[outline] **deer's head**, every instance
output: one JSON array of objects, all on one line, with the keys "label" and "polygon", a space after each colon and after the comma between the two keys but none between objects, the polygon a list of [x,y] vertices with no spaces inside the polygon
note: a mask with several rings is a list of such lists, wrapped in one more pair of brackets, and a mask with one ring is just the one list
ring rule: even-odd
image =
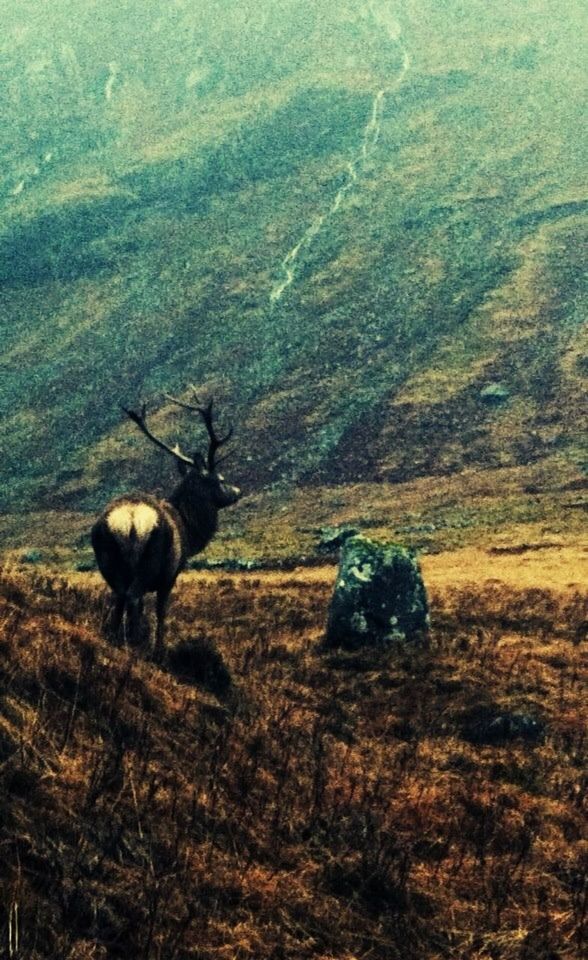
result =
[{"label": "deer's head", "polygon": [[181,407],[199,414],[207,430],[209,443],[206,457],[199,450],[191,456],[184,454],[179,446],[171,447],[152,433],[146,422],[147,412],[145,403],[139,412],[123,407],[124,412],[133,420],[148,439],[173,457],[183,479],[181,486],[183,495],[189,499],[204,499],[219,509],[235,504],[242,495],[240,488],[227,482],[219,470],[221,461],[217,456],[218,450],[229,441],[233,433],[232,427],[224,436],[217,435],[213,423],[213,402],[212,398],[206,405],[188,403],[166,394],[166,398]]}]

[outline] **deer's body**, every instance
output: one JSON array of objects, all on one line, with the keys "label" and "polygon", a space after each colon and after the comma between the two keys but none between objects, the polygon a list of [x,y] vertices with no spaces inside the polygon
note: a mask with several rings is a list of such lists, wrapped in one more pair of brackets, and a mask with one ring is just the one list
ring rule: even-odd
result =
[{"label": "deer's body", "polygon": [[92,543],[100,571],[115,594],[120,597],[141,597],[144,593],[159,592],[168,583],[174,583],[186,560],[185,539],[182,535],[180,518],[170,504],[145,495],[115,499],[106,509],[92,529]]},{"label": "deer's body", "polygon": [[118,635],[126,611],[130,638],[136,642],[139,633],[144,594],[156,592],[157,629],[156,648],[160,654],[163,648],[165,616],[169,596],[179,574],[184,568],[189,557],[204,549],[218,529],[218,510],[234,503],[241,497],[238,488],[227,485],[215,466],[215,451],[228,437],[220,439],[214,434],[210,404],[206,409],[197,408],[205,420],[211,441],[207,463],[200,457],[188,458],[176,448],[170,448],[155,439],[146,426],[145,414],[127,413],[148,437],[174,455],[183,477],[168,499],[159,499],[146,493],[119,497],[109,504],[92,528],[91,538],[99,569],[114,595],[113,631]]}]

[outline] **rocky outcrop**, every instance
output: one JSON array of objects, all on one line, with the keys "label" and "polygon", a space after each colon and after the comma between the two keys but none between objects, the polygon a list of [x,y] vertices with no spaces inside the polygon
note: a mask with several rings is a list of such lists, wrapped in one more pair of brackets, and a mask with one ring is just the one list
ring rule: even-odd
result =
[{"label": "rocky outcrop", "polygon": [[514,712],[507,709],[502,710],[494,705],[486,705],[482,704],[468,713],[462,718],[461,725],[462,736],[471,743],[483,745],[504,744],[517,740],[526,742],[532,745],[543,743],[546,731],[545,724],[540,718],[527,713]]},{"label": "rocky outcrop", "polygon": [[347,539],[343,544],[338,575],[329,610],[326,638],[327,646],[359,647],[368,644],[388,644],[395,641],[404,643],[417,640],[427,632],[429,623],[427,596],[417,559],[411,551],[397,543],[383,544],[359,535]]}]

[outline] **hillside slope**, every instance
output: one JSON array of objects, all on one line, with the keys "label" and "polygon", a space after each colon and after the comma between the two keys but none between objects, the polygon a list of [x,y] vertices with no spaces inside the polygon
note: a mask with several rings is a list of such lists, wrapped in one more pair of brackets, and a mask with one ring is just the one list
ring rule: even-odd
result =
[{"label": "hillside slope", "polygon": [[585,597],[564,582],[546,588],[518,576],[518,557],[485,572],[496,576],[483,588],[483,575],[472,582],[471,558],[452,557],[425,565],[434,625],[430,649],[338,651],[319,647],[334,575],[183,576],[170,616],[169,662],[162,670],[140,649],[115,648],[102,638],[105,589],[92,577],[21,576],[3,569],[0,579],[0,843],[0,943],[11,953],[41,960],[135,957],[206,960],[345,960],[368,955],[376,960],[546,960],[577,960],[586,942],[586,721],[586,661],[573,637],[585,614]]},{"label": "hillside slope", "polygon": [[181,392],[191,383],[214,394],[237,429],[234,469],[251,492],[276,483],[286,498],[289,484],[323,485],[406,480],[476,467],[498,469],[556,459],[572,477],[586,464],[581,440],[587,352],[581,312],[581,242],[586,230],[586,194],[582,192],[581,135],[583,5],[578,2],[469,3],[414,0],[398,9],[390,3],[239,3],[217,0],[196,16],[189,5],[83,5],[80,0],[59,0],[41,21],[34,5],[0,3],[5,19],[2,70],[9,96],[2,136],[0,263],[0,441],[3,451],[2,498],[5,510],[92,509],[130,484],[153,487],[166,476],[167,465],[122,423],[118,403],[151,402],[154,426],[169,438],[194,443],[189,423],[161,401],[164,388]]}]

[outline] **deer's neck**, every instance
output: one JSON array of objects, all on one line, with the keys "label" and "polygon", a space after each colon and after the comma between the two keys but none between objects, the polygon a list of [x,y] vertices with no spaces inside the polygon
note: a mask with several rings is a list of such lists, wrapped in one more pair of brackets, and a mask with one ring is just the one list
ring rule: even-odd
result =
[{"label": "deer's neck", "polygon": [[203,550],[214,536],[218,527],[218,509],[209,502],[186,497],[181,484],[170,496],[169,501],[179,515],[183,526],[182,537],[185,547],[186,555],[190,556]]}]

